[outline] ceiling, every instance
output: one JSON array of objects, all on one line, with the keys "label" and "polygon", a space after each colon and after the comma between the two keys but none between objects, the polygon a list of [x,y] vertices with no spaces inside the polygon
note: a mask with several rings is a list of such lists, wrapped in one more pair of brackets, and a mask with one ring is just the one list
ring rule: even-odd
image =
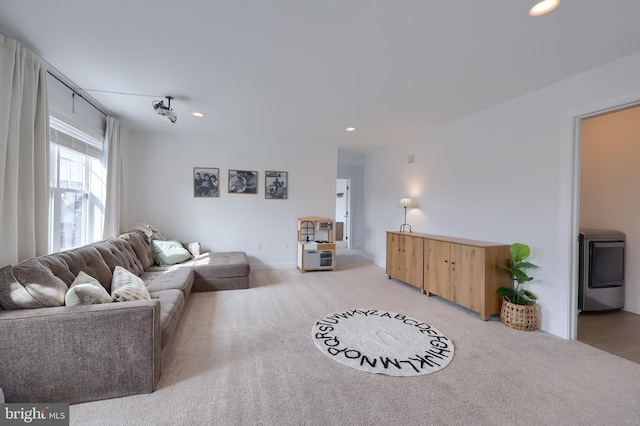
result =
[{"label": "ceiling", "polygon": [[[123,122],[127,129],[183,135],[188,133],[220,141],[273,143],[330,143],[355,153],[366,153],[384,146],[410,140],[432,129],[640,50],[640,0],[564,0],[553,13],[533,19],[525,13],[532,0],[305,0],[153,0],[72,1],[68,0],[0,0],[0,32],[17,39],[63,75]],[[179,118],[175,125],[155,115],[150,103],[167,95],[175,96],[172,106]],[[190,115],[195,110],[207,114],[201,120]],[[106,93],[101,91],[150,95],[140,96]],[[345,133],[347,126],[356,126],[357,132]]]}]

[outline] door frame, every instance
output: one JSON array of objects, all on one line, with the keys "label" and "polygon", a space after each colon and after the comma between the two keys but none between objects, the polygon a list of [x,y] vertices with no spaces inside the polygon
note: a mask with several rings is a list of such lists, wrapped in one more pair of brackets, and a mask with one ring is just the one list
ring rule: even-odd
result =
[{"label": "door frame", "polygon": [[[591,117],[631,107],[640,105],[640,93],[635,93],[619,98],[611,99],[600,103],[568,112],[567,123],[570,123],[571,141],[570,165],[571,174],[570,207],[569,230],[570,234],[566,236],[568,242],[569,268],[569,288],[567,314],[567,334],[570,340],[577,340],[578,318],[578,262],[578,240],[580,225],[580,186],[582,127],[582,120]],[[562,198],[562,191],[559,192]]]},{"label": "door frame", "polygon": [[[351,208],[351,191],[352,181],[351,177],[337,177],[335,182],[342,181],[346,181],[346,191],[345,195],[346,199],[345,203],[346,217],[344,221],[343,232],[343,241],[346,249],[351,249],[351,232],[352,228],[351,225],[352,221]],[[336,216],[335,220],[337,222],[341,221]]]}]

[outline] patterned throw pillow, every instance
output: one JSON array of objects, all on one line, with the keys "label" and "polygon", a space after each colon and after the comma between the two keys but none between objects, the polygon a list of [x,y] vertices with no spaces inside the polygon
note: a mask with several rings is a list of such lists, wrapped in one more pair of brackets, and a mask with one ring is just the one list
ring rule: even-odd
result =
[{"label": "patterned throw pillow", "polygon": [[74,280],[65,295],[65,306],[72,306],[105,303],[111,302],[111,297],[104,287],[93,277],[81,271]]},{"label": "patterned throw pillow", "polygon": [[111,286],[111,300],[115,302],[142,300],[150,300],[151,298],[149,293],[142,279],[136,275],[117,265],[114,270]]}]

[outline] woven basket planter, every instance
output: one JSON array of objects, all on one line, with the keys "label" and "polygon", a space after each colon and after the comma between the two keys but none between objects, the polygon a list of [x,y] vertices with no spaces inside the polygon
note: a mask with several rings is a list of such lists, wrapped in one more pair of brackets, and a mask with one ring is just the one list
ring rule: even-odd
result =
[{"label": "woven basket planter", "polygon": [[507,326],[516,330],[529,331],[535,330],[537,323],[537,312],[535,303],[524,305],[513,304],[506,299],[503,299],[500,315],[502,323]]}]

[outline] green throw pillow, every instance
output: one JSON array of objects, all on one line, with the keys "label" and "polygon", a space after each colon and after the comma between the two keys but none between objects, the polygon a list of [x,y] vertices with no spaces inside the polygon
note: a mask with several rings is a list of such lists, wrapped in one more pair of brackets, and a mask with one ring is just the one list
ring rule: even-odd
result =
[{"label": "green throw pillow", "polygon": [[65,306],[71,306],[106,303],[111,302],[111,297],[104,287],[93,277],[81,271],[77,276],[66,293],[65,298]]},{"label": "green throw pillow", "polygon": [[183,262],[194,258],[188,250],[184,248],[181,242],[177,241],[167,241],[151,239],[150,243],[153,256],[157,264],[161,266],[167,266]]},{"label": "green throw pillow", "polygon": [[151,298],[149,293],[142,279],[136,275],[122,267],[116,266],[113,273],[111,288],[111,301],[118,302],[140,300],[150,300]]}]

